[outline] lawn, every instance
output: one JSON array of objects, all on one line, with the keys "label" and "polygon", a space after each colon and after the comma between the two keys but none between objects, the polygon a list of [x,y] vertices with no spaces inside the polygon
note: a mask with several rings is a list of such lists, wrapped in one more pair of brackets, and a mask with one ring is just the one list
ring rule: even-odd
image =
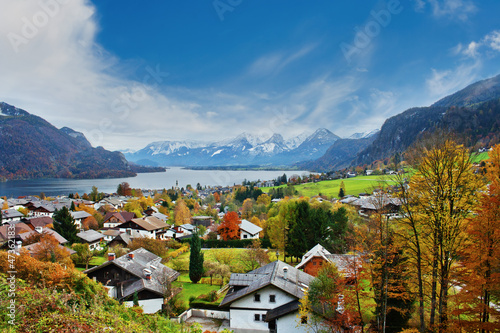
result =
[{"label": "lawn", "polygon": [[[338,193],[340,188],[340,184],[343,180],[345,187],[346,195],[357,195],[360,193],[371,193],[374,187],[376,187],[381,183],[386,185],[390,185],[395,183],[393,180],[394,176],[386,175],[382,175],[380,176],[360,176],[344,179],[322,181],[315,183],[307,183],[294,186],[300,195],[311,197],[321,194],[330,198],[334,197],[338,197]],[[267,193],[272,187],[268,187],[266,188],[261,188],[262,191]]]}]

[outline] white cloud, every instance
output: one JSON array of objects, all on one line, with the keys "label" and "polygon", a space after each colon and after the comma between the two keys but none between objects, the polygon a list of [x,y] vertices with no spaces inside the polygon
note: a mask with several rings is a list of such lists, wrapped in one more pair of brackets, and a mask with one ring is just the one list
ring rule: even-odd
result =
[{"label": "white cloud", "polygon": [[463,55],[470,58],[477,58],[481,55],[480,50],[485,48],[489,51],[494,51],[492,52],[500,51],[500,30],[494,30],[486,35],[478,41],[472,41],[465,47],[460,43],[451,50],[453,55]]},{"label": "white cloud", "polygon": [[260,57],[251,64],[248,70],[248,74],[254,76],[264,76],[269,75],[276,74],[280,72],[286,67],[296,61],[304,57],[316,48],[317,44],[311,44],[303,47],[293,52],[288,52],[282,51],[269,54]]},{"label": "white cloud", "polygon": [[481,61],[476,61],[471,64],[462,64],[453,70],[440,70],[432,69],[432,74],[430,78],[426,80],[427,89],[432,97],[441,98],[455,92],[476,81],[478,70],[481,66]]},{"label": "white cloud", "polygon": [[498,51],[500,51],[500,30],[495,30],[488,34],[484,39],[484,43],[490,47],[492,49]]},{"label": "white cloud", "polygon": [[463,21],[468,20],[470,15],[474,14],[478,10],[473,1],[469,0],[415,0],[415,6],[417,11],[422,11],[426,4],[430,5],[434,16],[438,18],[443,17],[448,17],[452,19],[457,19]]}]

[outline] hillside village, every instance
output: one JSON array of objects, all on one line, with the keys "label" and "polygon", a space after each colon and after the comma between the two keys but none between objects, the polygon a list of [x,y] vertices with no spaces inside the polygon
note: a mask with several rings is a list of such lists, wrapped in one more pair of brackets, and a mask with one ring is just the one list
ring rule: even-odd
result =
[{"label": "hillside village", "polygon": [[[416,247],[411,238],[417,235],[411,225],[432,229],[432,224],[412,218],[414,213],[426,214],[427,204],[433,205],[433,200],[407,205],[413,199],[411,190],[427,186],[419,180],[429,171],[423,163],[415,166],[417,172],[385,171],[392,180],[376,181],[363,193],[347,196],[345,183],[358,176],[349,170],[338,180],[337,197],[301,196],[297,190],[301,185],[329,182],[318,175],[305,179],[284,176],[272,181],[250,182],[230,187],[203,188],[199,186],[158,191],[133,189],[126,183],[121,183],[114,194],[101,194],[95,186],[89,194],[48,197],[42,195],[0,199],[1,213],[0,242],[5,253],[15,254],[16,266],[27,260],[59,266],[63,270],[83,272],[87,279],[103,287],[103,297],[113,299],[144,316],[165,316],[175,325],[184,325],[195,332],[199,324],[207,331],[262,332],[305,331],[318,328],[377,331],[381,318],[385,318],[388,332],[419,325],[419,295],[424,295],[420,309],[425,309],[433,297],[426,288],[411,287],[412,276],[421,276],[411,267],[426,266],[412,252]],[[486,210],[481,200],[490,200],[476,193],[486,179],[490,181],[490,191],[496,191],[497,159],[500,152],[498,147],[490,153],[490,160],[479,164],[469,159],[463,161],[464,172],[454,181],[469,183],[468,202],[456,201],[468,211]],[[459,164],[461,147],[446,141],[442,149]],[[445,288],[452,288],[451,305],[461,295],[460,290],[469,286],[465,276],[460,288],[454,285]],[[464,321],[450,312],[446,325],[460,325]],[[459,258],[453,257],[454,264],[446,269],[455,271],[466,264]],[[488,311],[496,312],[496,287],[492,287],[491,307]],[[29,267],[15,271],[24,278],[30,278]],[[473,226],[474,217],[452,217]],[[460,245],[462,251],[473,245],[466,242]],[[435,149],[427,152],[427,159],[432,160]],[[389,293],[381,289],[379,285],[389,285]],[[438,302],[446,297],[435,295]],[[406,233],[405,239],[395,233]],[[426,245],[420,251],[429,251]],[[444,274],[442,266],[437,273]],[[489,323],[497,325],[493,318]]]}]

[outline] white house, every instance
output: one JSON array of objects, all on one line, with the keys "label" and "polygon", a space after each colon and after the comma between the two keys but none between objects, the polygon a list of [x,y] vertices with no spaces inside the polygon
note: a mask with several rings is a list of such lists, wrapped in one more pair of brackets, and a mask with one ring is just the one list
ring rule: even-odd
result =
[{"label": "white house", "polygon": [[93,216],[92,215],[85,211],[72,211],[70,213],[74,221],[74,223],[77,227],[77,228],[81,230],[83,229],[82,224],[83,220],[91,216]]},{"label": "white house", "polygon": [[245,219],[241,219],[240,230],[240,238],[243,239],[257,239],[259,238],[259,234],[263,229],[260,227],[252,223]]},{"label": "white house", "polygon": [[89,249],[92,250],[98,250],[98,251],[102,250],[100,243],[104,238],[103,234],[97,231],[90,229],[90,230],[79,232],[76,236],[80,238],[81,242],[82,243],[86,243],[89,245]]},{"label": "white house", "polygon": [[137,294],[139,306],[143,307],[144,313],[154,313],[162,309],[167,291],[166,286],[177,279],[180,274],[176,271],[160,263],[162,258],[142,248],[140,248],[116,259],[114,253],[109,253],[107,262],[101,265],[85,271],[89,278],[92,278],[102,283],[108,291],[110,296],[124,302],[125,305],[132,306],[133,302],[134,294]]},{"label": "white house", "polygon": [[139,235],[139,237],[144,237],[156,239],[157,237],[157,233],[169,227],[169,225],[157,218],[152,216],[148,216],[146,217],[133,219],[117,226],[120,231],[125,232],[132,236],[132,231]]},{"label": "white house", "polygon": [[245,274],[237,273],[232,273],[229,284],[230,287],[220,306],[229,308],[230,318],[230,327],[235,333],[252,332],[307,332],[307,326],[301,324],[301,319],[297,317],[300,301],[313,278],[313,277],[281,261],[276,261]]}]

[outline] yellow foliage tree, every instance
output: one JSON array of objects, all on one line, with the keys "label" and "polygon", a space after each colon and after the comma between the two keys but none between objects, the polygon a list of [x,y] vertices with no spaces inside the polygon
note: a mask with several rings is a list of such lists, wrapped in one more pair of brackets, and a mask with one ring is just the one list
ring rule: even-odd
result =
[{"label": "yellow foliage tree", "polygon": [[175,225],[179,226],[180,225],[186,224],[190,224],[191,220],[191,214],[189,209],[184,201],[185,200],[180,199],[176,201],[176,205],[174,211],[174,217]]}]

